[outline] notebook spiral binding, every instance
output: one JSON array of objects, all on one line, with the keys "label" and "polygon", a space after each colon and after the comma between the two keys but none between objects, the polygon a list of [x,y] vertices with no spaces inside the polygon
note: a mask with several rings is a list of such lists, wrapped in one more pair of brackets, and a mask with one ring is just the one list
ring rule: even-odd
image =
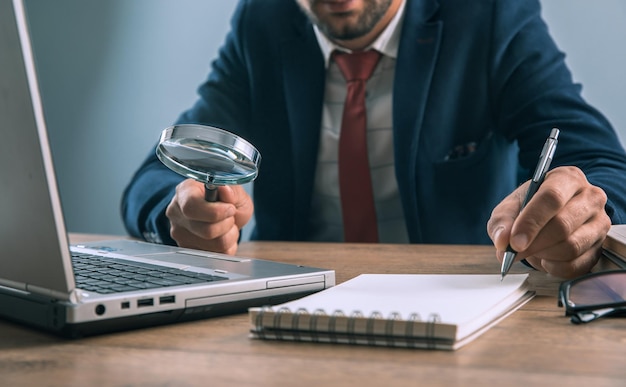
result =
[{"label": "notebook spiral binding", "polygon": [[[328,315],[323,309],[317,309],[312,312],[302,308],[292,312],[289,308],[283,307],[275,311],[272,306],[263,306],[255,317],[256,333],[260,338],[267,338],[263,323],[265,315],[270,312],[274,312],[272,328],[290,326],[289,334],[297,341],[301,341],[301,335],[304,331],[297,329],[300,325],[300,319],[304,316],[309,318],[307,334],[311,341],[316,342],[322,341],[319,336],[320,332],[328,332],[328,340],[332,343],[339,343],[338,334],[347,335],[348,344],[356,344],[359,335],[355,330],[355,325],[358,319],[366,318],[366,327],[365,336],[369,345],[375,345],[376,336],[374,332],[375,321],[385,321],[384,338],[386,345],[393,346],[399,340],[405,343],[406,347],[418,347],[418,344],[426,344],[427,348],[434,349],[436,342],[434,337],[435,327],[441,320],[440,316],[436,313],[430,314],[427,320],[422,320],[418,313],[411,313],[406,320],[404,336],[393,335],[394,322],[403,321],[401,314],[395,312],[386,317],[377,311],[366,317],[361,311],[354,311],[349,316],[339,309]],[[417,338],[414,334],[414,322],[422,322],[426,322],[426,337],[421,336]],[[337,320],[341,318],[347,318],[347,332],[339,332],[336,328]],[[272,338],[279,340],[286,340],[281,329],[272,330]],[[320,327],[320,317],[328,317],[326,326]]]}]

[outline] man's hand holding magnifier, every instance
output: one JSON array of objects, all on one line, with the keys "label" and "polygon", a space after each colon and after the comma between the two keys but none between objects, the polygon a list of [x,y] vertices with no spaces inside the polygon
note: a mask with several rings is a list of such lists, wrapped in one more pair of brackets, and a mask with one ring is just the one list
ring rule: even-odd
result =
[{"label": "man's hand holding magnifier", "polygon": [[170,222],[170,234],[177,244],[182,247],[206,250],[234,255],[237,249],[241,228],[251,220],[254,207],[251,198],[241,185],[227,185],[217,187],[219,200],[210,203],[205,200],[205,189],[204,184],[192,179],[186,179],[176,187],[176,192],[166,210],[166,215]]}]

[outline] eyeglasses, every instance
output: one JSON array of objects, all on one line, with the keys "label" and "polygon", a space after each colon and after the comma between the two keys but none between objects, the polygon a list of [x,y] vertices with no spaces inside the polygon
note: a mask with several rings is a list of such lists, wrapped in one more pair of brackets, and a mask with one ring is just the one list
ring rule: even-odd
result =
[{"label": "eyeglasses", "polygon": [[559,306],[565,307],[566,312],[566,316],[571,316],[572,323],[579,324],[590,322],[602,317],[615,316],[626,316],[626,270],[613,270],[615,271],[598,272],[585,275],[581,277],[563,282],[560,286],[559,293]]}]

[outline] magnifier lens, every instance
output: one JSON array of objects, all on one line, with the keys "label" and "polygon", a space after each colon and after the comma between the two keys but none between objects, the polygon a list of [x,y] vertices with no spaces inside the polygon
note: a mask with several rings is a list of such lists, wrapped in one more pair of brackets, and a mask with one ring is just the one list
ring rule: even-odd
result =
[{"label": "magnifier lens", "polygon": [[261,158],[255,147],[245,140],[232,133],[217,128],[199,125],[186,124],[173,126],[165,129],[162,133],[156,153],[160,161],[169,168],[182,175],[205,183],[208,189],[213,186],[222,185],[243,184],[254,180],[258,173],[258,168]]}]

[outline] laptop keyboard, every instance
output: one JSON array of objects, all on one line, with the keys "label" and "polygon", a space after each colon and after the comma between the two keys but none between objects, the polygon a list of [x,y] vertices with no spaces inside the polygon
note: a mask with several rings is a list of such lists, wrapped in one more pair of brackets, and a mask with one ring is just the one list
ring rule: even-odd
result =
[{"label": "laptop keyboard", "polygon": [[72,263],[77,287],[84,290],[105,294],[182,285],[212,282],[228,279],[225,277],[186,271],[174,268],[129,261],[121,259],[96,255],[72,252]]}]

